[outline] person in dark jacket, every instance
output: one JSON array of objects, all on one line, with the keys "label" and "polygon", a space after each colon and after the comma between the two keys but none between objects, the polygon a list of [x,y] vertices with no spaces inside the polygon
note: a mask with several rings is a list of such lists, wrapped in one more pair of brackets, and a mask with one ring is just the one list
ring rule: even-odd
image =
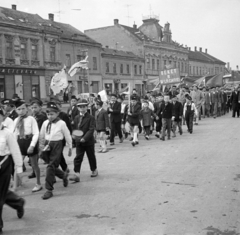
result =
[{"label": "person in dark jacket", "polygon": [[169,101],[169,96],[164,96],[164,102],[161,107],[160,111],[162,116],[162,126],[163,124],[162,134],[160,139],[164,141],[165,139],[165,132],[167,129],[168,139],[169,140],[170,140],[171,132],[171,127],[172,111],[172,105]]},{"label": "person in dark jacket", "polygon": [[87,100],[83,99],[78,102],[77,106],[80,112],[80,114],[75,117],[74,122],[74,130],[81,130],[84,134],[80,137],[73,137],[76,141],[76,156],[74,159],[74,170],[75,174],[69,179],[76,182],[80,182],[80,174],[81,166],[85,152],[86,152],[89,162],[91,171],[92,171],[91,177],[97,177],[98,174],[96,158],[95,153],[95,143],[94,132],[96,124],[95,122],[95,118],[87,112],[88,104]]},{"label": "person in dark jacket", "polygon": [[72,126],[73,125],[74,119],[79,113],[79,111],[76,105],[78,100],[76,97],[77,96],[72,96],[71,99],[70,103],[70,107],[68,108],[67,113],[71,121]]},{"label": "person in dark jacket", "polygon": [[114,141],[115,133],[117,133],[120,139],[120,143],[124,142],[123,141],[123,137],[121,127],[121,103],[117,102],[117,96],[114,94],[112,94],[111,97],[110,107],[108,109],[108,113],[110,114],[111,130],[110,141],[110,145],[114,145]]},{"label": "person in dark jacket", "polygon": [[156,132],[157,132],[155,136],[158,138],[160,137],[160,135],[162,127],[162,115],[160,111],[161,107],[164,102],[163,100],[163,96],[162,94],[158,94],[157,97],[157,102],[154,103],[154,112],[156,116],[155,118],[156,126]]},{"label": "person in dark jacket", "polygon": [[96,106],[97,110],[95,114],[96,124],[96,129],[99,136],[99,140],[101,148],[100,149],[98,152],[104,153],[107,152],[106,141],[106,131],[108,131],[110,130],[109,123],[109,119],[107,111],[103,109],[103,102],[99,100],[100,101],[96,101]]},{"label": "person in dark jacket", "polygon": [[4,112],[5,110],[6,116],[7,116],[13,120],[15,120],[18,116],[17,112],[15,111],[15,107],[14,103],[15,101],[9,99],[5,99],[1,101],[1,103],[3,106]]},{"label": "person in dark jacket", "polygon": [[152,120],[154,119],[155,115],[153,111],[149,107],[148,101],[144,100],[146,101],[143,101],[143,107],[141,111],[140,112],[140,119],[142,123],[142,125],[145,131],[145,137],[148,141],[149,140],[150,130],[150,128],[152,124]]},{"label": "person in dark jacket", "polygon": [[182,124],[181,126],[182,120],[183,108],[181,103],[178,101],[177,100],[177,96],[173,95],[172,98],[172,123],[173,133],[173,137],[176,137],[176,130],[178,126],[180,135],[182,135]]},{"label": "person in dark jacket", "polygon": [[238,90],[236,89],[238,88],[234,88],[234,90],[231,95],[232,112],[232,116],[234,119],[237,112],[237,117],[239,117],[239,103],[238,103],[240,99],[239,98],[240,95]]},{"label": "person in dark jacket", "polygon": [[138,102],[136,96],[131,96],[131,100],[130,107],[128,107],[127,114],[127,120],[129,124],[130,128],[130,132],[132,137],[132,146],[134,146],[139,143],[138,140],[138,134],[139,130],[138,128],[140,121],[140,116],[141,106]]}]

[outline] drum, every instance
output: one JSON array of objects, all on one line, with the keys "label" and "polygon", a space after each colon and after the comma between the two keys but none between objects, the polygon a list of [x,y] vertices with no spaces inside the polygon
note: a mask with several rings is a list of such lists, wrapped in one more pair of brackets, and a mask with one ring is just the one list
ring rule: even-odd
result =
[{"label": "drum", "polygon": [[72,135],[73,139],[80,139],[83,135],[83,131],[79,130],[73,130]]}]

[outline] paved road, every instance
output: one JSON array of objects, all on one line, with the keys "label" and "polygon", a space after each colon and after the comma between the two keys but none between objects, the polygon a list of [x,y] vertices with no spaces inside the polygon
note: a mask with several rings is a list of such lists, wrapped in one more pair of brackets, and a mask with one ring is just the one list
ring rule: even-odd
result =
[{"label": "paved road", "polygon": [[[194,126],[194,133],[191,135],[186,132],[186,126],[184,126],[184,134],[169,141],[162,142],[153,137],[149,142],[140,137],[140,146],[131,147],[130,142],[126,141],[122,144],[117,143],[112,150],[105,154],[97,154],[99,173],[99,177],[94,179],[90,177],[89,167],[86,158],[83,164],[80,183],[70,184],[68,188],[63,188],[61,180],[57,181],[54,197],[46,201],[41,200],[42,191],[35,194],[31,194],[31,189],[34,185],[34,180],[27,179],[27,173],[24,177],[25,184],[19,192],[27,201],[25,217],[21,220],[17,219],[14,211],[7,207],[4,207],[5,234],[43,234],[48,235],[52,234],[113,235],[233,235],[240,234],[240,203],[239,199],[240,193],[240,162],[239,158],[240,148],[239,133],[240,119],[234,119],[229,115],[215,119],[210,118],[202,120],[199,126]],[[67,158],[71,171],[73,167],[72,158]],[[44,177],[45,166],[41,165],[41,169]]]}]

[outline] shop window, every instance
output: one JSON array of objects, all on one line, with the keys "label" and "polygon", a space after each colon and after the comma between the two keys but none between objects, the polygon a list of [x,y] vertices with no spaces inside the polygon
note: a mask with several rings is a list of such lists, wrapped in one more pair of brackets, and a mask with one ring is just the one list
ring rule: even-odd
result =
[{"label": "shop window", "polygon": [[123,74],[123,64],[121,64],[120,67],[120,74]]},{"label": "shop window", "polygon": [[127,74],[130,74],[130,67],[128,63],[127,66]]}]

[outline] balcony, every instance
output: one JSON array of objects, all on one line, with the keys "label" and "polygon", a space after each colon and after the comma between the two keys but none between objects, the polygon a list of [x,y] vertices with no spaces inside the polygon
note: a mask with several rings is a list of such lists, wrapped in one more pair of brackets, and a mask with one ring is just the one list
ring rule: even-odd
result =
[{"label": "balcony", "polygon": [[50,68],[48,67],[57,68],[59,67],[63,64],[60,62],[55,62],[49,61],[45,61],[44,64],[44,66]]},{"label": "balcony", "polygon": [[15,59],[10,58],[6,58],[5,60],[5,64],[8,65],[14,65],[15,63]]},{"label": "balcony", "polygon": [[29,65],[29,60],[25,59],[21,59],[20,61],[20,65],[27,66]]}]

